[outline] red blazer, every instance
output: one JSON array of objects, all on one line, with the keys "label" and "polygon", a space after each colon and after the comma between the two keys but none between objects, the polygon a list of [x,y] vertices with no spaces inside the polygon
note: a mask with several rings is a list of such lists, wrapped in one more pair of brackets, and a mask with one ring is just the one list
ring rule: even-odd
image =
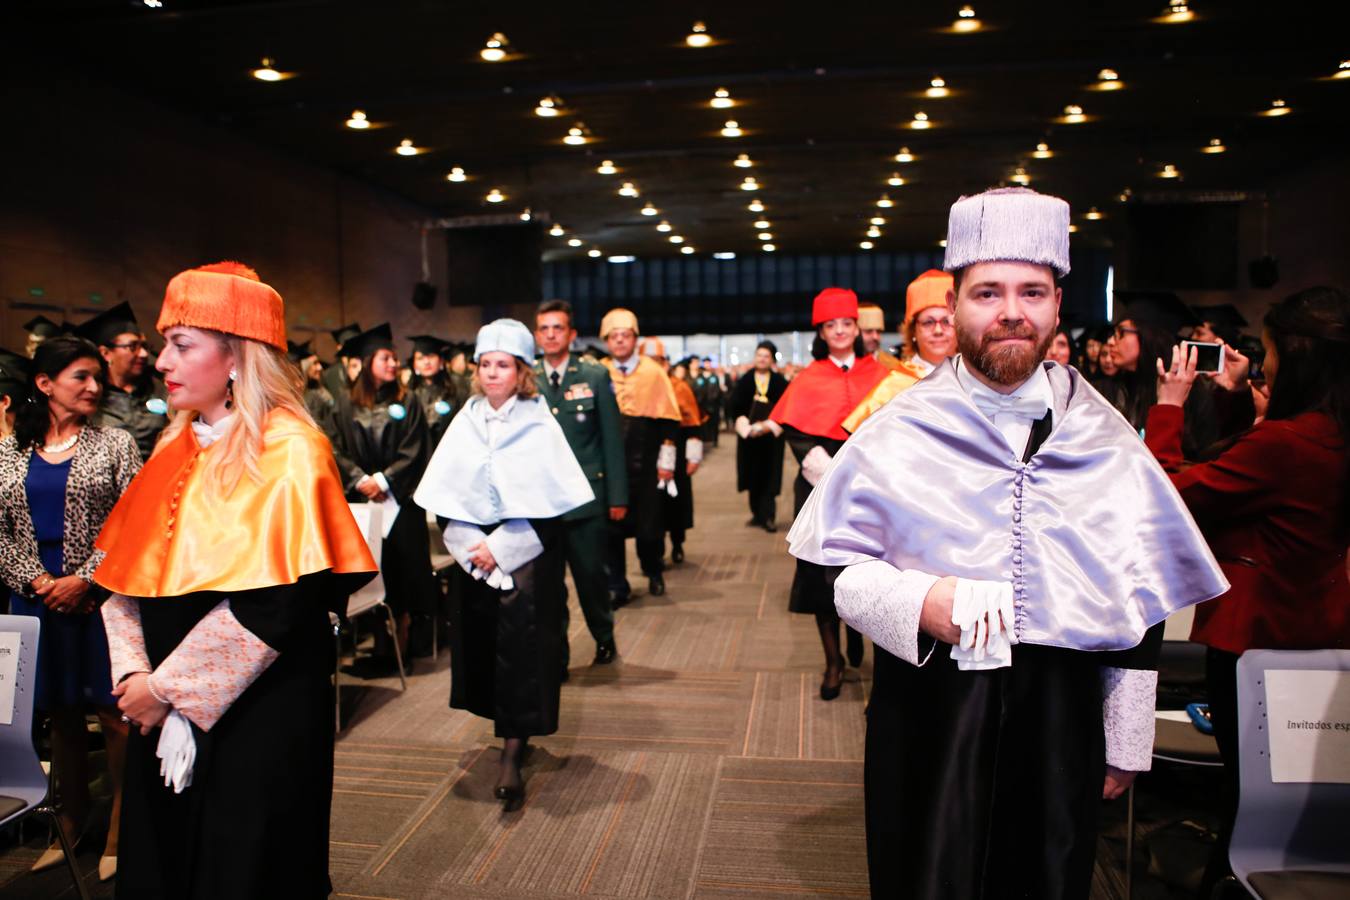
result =
[{"label": "red blazer", "polygon": [[1347,535],[1341,523],[1347,449],[1334,421],[1323,413],[1307,413],[1285,420],[1263,421],[1244,434],[1215,461],[1186,466],[1181,455],[1183,408],[1156,404],[1148,413],[1145,443],[1170,474],[1232,586],[1228,593],[1198,606],[1190,639],[1235,654],[1254,648],[1281,649],[1350,648],[1350,583],[1347,579]]}]

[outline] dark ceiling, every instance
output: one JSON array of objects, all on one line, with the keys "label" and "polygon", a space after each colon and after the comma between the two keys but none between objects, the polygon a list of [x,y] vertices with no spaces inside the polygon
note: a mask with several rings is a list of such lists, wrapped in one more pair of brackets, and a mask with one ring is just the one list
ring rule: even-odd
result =
[{"label": "dark ceiling", "polygon": [[[32,48],[134,91],[287,152],[385,187],[445,216],[518,213],[527,207],[566,228],[566,237],[547,238],[548,258],[578,257],[594,246],[607,254],[670,255],[678,249],[653,227],[664,218],[700,253],[758,249],[749,200],[761,197],[775,245],[785,253],[856,251],[873,214],[886,217],[876,250],[930,247],[943,235],[946,209],[957,195],[1006,182],[1020,165],[1036,189],[1064,195],[1075,208],[1082,242],[1106,242],[1122,208],[1116,197],[1128,187],[1136,200],[1161,191],[1259,190],[1272,175],[1345,150],[1339,134],[1350,106],[1350,81],[1330,78],[1349,53],[1341,26],[1305,5],[1196,2],[1190,23],[1156,22],[1165,2],[973,2],[980,30],[954,34],[959,3],[832,3],[792,9],[781,3],[682,4],[297,0],[271,3],[164,1],[160,9],[122,2],[43,2],[22,12]],[[511,55],[501,63],[483,62],[478,51],[497,30],[509,36]],[[249,76],[265,55],[295,77],[267,84]],[[714,45],[692,49],[683,40],[695,19],[705,20]],[[560,96],[566,114],[548,120],[532,113],[540,97]],[[594,139],[578,148],[560,140],[575,122],[584,122]],[[1094,90],[1102,68],[1116,70],[1122,90]],[[1068,104],[1079,104],[1090,121],[1073,125],[1057,121]],[[951,95],[937,100],[923,95],[934,75],[945,79]],[[729,111],[709,108],[718,87],[727,88],[737,105]],[[359,107],[375,126],[358,132],[343,123]],[[1258,115],[1278,97],[1292,110],[1281,118]],[[746,130],[737,140],[718,135],[728,117]],[[406,137],[424,152],[405,158],[393,150]],[[906,127],[920,110],[931,118],[928,131]],[[622,181],[635,182],[640,200],[616,195]],[[763,186],[756,194],[737,189],[747,173]],[[604,159],[614,160],[621,175],[596,174]],[[445,180],[453,165],[466,169],[468,182]],[[1102,222],[1080,218],[1093,205],[1108,214]],[[1031,158],[1039,141],[1049,144],[1052,159]],[[904,145],[917,157],[907,165],[892,159]],[[1156,177],[1168,163],[1181,171],[1177,181]],[[754,159],[751,170],[732,167],[738,152]],[[508,197],[498,205],[483,199],[494,186]],[[656,218],[638,213],[648,199],[661,210]],[[884,192],[896,201],[889,211],[874,206]],[[1214,137],[1228,152],[1199,152]],[[885,183],[896,171],[908,182],[900,188]]]}]

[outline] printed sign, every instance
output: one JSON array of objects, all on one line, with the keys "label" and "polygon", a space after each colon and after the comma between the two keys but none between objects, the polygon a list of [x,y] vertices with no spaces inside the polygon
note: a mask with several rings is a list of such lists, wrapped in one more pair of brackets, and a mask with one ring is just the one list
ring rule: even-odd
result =
[{"label": "printed sign", "polygon": [[21,637],[19,632],[0,632],[0,725],[13,725],[16,682],[17,677]]},{"label": "printed sign", "polygon": [[1350,783],[1350,672],[1310,670],[1269,670],[1265,673],[1272,781],[1278,783]]}]

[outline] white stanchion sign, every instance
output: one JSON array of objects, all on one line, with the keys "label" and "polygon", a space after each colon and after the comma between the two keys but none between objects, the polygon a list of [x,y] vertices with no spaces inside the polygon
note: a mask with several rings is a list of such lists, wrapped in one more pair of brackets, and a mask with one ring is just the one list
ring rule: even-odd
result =
[{"label": "white stanchion sign", "polygon": [[9,725],[13,724],[15,695],[21,636],[19,632],[0,632],[0,725]]},{"label": "white stanchion sign", "polygon": [[1267,670],[1265,680],[1272,781],[1278,783],[1350,783],[1350,673],[1337,671],[1297,670]]}]

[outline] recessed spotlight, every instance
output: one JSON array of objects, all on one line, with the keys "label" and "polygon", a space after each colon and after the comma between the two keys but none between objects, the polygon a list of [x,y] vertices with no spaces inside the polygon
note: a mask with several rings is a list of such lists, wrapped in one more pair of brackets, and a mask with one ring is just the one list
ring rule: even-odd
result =
[{"label": "recessed spotlight", "polygon": [[773,252],[777,249],[775,244],[771,243],[765,243],[761,245],[762,251],[767,252]]},{"label": "recessed spotlight", "polygon": [[943,78],[934,76],[930,81],[930,86],[925,90],[925,95],[930,98],[943,98],[949,96],[950,92]]},{"label": "recessed spotlight", "polygon": [[565,144],[576,146],[583,145],[588,142],[588,131],[583,123],[578,122],[569,129],[568,134],[562,139]]},{"label": "recessed spotlight", "polygon": [[632,198],[636,198],[641,195],[633,182],[624,182],[618,190],[618,195]]},{"label": "recessed spotlight", "polygon": [[699,21],[694,23],[689,34],[686,37],[685,41],[688,47],[701,48],[711,45],[713,41],[712,37],[708,32],[707,27],[703,22]]},{"label": "recessed spotlight", "polygon": [[467,176],[463,167],[453,167],[446,177],[448,181],[457,183],[467,181]]},{"label": "recessed spotlight", "polygon": [[654,216],[658,214],[658,209],[652,205],[650,201],[648,201],[639,212],[645,216]]},{"label": "recessed spotlight", "polygon": [[1181,171],[1173,164],[1164,164],[1157,174],[1157,177],[1168,179],[1175,179],[1181,177]]},{"label": "recessed spotlight", "polygon": [[766,219],[760,218],[753,223],[753,227],[760,230],[764,230],[770,228],[771,226],[770,222]]},{"label": "recessed spotlight", "polygon": [[1216,137],[1210,140],[1206,146],[1201,148],[1201,152],[1208,154],[1218,154],[1226,152],[1227,148],[1223,143],[1221,139]]},{"label": "recessed spotlight", "polygon": [[902,147],[899,152],[895,155],[894,160],[899,163],[906,164],[911,163],[915,160],[915,156],[913,155],[908,147]]},{"label": "recessed spotlight", "polygon": [[874,245],[872,241],[868,240],[865,240],[860,242],[858,246],[862,250],[869,250],[873,249]]},{"label": "recessed spotlight", "polygon": [[261,59],[259,67],[251,71],[251,75],[258,80],[270,83],[279,81],[291,77],[290,73],[285,73],[280,71],[275,68],[275,61],[269,57],[265,57]]},{"label": "recessed spotlight", "polygon": [[757,234],[757,238],[761,241],[769,241],[773,240],[773,235],[769,232],[765,231]]},{"label": "recessed spotlight", "polygon": [[932,124],[927,114],[921,111],[915,113],[913,119],[908,125],[909,128],[917,130],[924,130],[930,128]]},{"label": "recessed spotlight", "polygon": [[143,0],[144,4],[147,8],[156,9],[162,8],[163,5],[162,0]]},{"label": "recessed spotlight", "polygon": [[869,220],[869,224],[875,226],[881,226],[886,224],[886,219],[881,216],[874,216]]},{"label": "recessed spotlight", "polygon": [[664,220],[656,225],[656,230],[663,233],[667,233],[673,231],[673,226],[667,221]]},{"label": "recessed spotlight", "polygon": [[490,191],[486,196],[485,200],[490,203],[498,203],[503,202],[506,198],[504,194],[498,188],[494,187]]},{"label": "recessed spotlight", "polygon": [[739,188],[744,191],[755,191],[759,190],[760,186],[757,182],[754,176],[746,176]]},{"label": "recessed spotlight", "polygon": [[736,253],[728,251],[713,252],[712,257],[717,260],[730,260],[736,258]]},{"label": "recessed spotlight", "polygon": [[680,252],[685,255],[691,255],[696,252],[695,248],[689,245],[685,245],[680,248]]},{"label": "recessed spotlight", "polygon": [[414,145],[412,139],[403,139],[395,150],[398,155],[407,156],[412,156],[417,155],[422,151]]},{"label": "recessed spotlight", "polygon": [[560,114],[561,99],[551,95],[541,99],[536,107],[534,111],[537,116],[544,117],[555,117]]},{"label": "recessed spotlight", "polygon": [[982,23],[976,16],[974,9],[969,5],[964,5],[959,9],[957,18],[951,26],[953,31],[963,33],[968,33],[976,31],[982,27]]},{"label": "recessed spotlight", "polygon": [[1091,221],[1097,221],[1105,218],[1105,214],[1103,213],[1095,207],[1090,207],[1088,211],[1085,213],[1084,218]]},{"label": "recessed spotlight", "polygon": [[561,237],[565,235],[565,230],[559,223],[554,223],[549,230],[549,235],[556,237]]},{"label": "recessed spotlight", "polygon": [[1093,90],[1102,91],[1112,91],[1124,88],[1124,82],[1120,80],[1119,74],[1114,69],[1108,68],[1102,68],[1097,75],[1097,82],[1091,86]]},{"label": "recessed spotlight", "polygon": [[727,120],[720,133],[725,137],[734,138],[742,136],[743,132],[736,120]]},{"label": "recessed spotlight", "polygon": [[532,210],[528,207],[519,214],[519,219],[524,222],[528,222],[532,220]]},{"label": "recessed spotlight", "polygon": [[1350,79],[1350,59],[1346,60],[1342,60],[1339,64],[1336,72],[1330,77],[1333,79]]},{"label": "recessed spotlight", "polygon": [[735,101],[730,95],[728,90],[724,88],[717,88],[713,97],[710,101],[710,107],[719,109],[730,108],[735,105]]},{"label": "recessed spotlight", "polygon": [[617,168],[611,160],[604,160],[601,165],[597,167],[597,173],[604,175],[612,175],[617,174],[619,170]]},{"label": "recessed spotlight", "polygon": [[1292,110],[1283,99],[1274,99],[1270,107],[1259,114],[1269,117],[1277,117],[1289,114]]},{"label": "recessed spotlight", "polygon": [[878,227],[872,226],[867,230],[866,235],[869,238],[876,238],[880,237],[882,233]]},{"label": "recessed spotlight", "polygon": [[358,109],[352,112],[350,117],[345,123],[347,127],[358,130],[363,130],[370,127],[370,123],[365,112]]},{"label": "recessed spotlight", "polygon": [[1087,118],[1081,106],[1076,104],[1069,104],[1064,109],[1064,114],[1060,121],[1066,124],[1077,124],[1085,122]]},{"label": "recessed spotlight", "polygon": [[887,183],[889,186],[896,187],[902,186],[906,183],[904,178],[898,173],[892,173],[889,179],[888,177]]},{"label": "recessed spotlight", "polygon": [[1186,0],[1170,0],[1163,10],[1161,15],[1154,21],[1165,24],[1180,24],[1190,22],[1195,19],[1195,14]]},{"label": "recessed spotlight", "polygon": [[884,209],[893,207],[894,204],[887,194],[883,194],[876,202],[876,206]]},{"label": "recessed spotlight", "polygon": [[747,153],[740,153],[733,162],[734,166],[742,168],[749,168],[755,165]]},{"label": "recessed spotlight", "polygon": [[580,239],[575,237],[568,240],[567,244],[572,247],[579,247],[583,246],[584,242]]},{"label": "recessed spotlight", "polygon": [[620,264],[633,263],[636,259],[636,257],[632,255],[615,255],[607,257],[608,263]]},{"label": "recessed spotlight", "polygon": [[749,211],[757,213],[763,212],[765,210],[765,206],[759,198],[755,198],[747,207]]},{"label": "recessed spotlight", "polygon": [[1125,203],[1131,200],[1133,195],[1132,189],[1126,186],[1116,197],[1117,202]]},{"label": "recessed spotlight", "polygon": [[1020,186],[1025,186],[1030,184],[1031,178],[1023,167],[1017,167],[1009,178],[1009,181]]},{"label": "recessed spotlight", "polygon": [[668,241],[674,244],[680,244],[684,243],[685,239],[683,236],[677,234],[673,234],[668,237]]},{"label": "recessed spotlight", "polygon": [[1036,145],[1035,151],[1031,154],[1033,158],[1040,159],[1048,159],[1053,157],[1053,153],[1046,142],[1041,142]]},{"label": "recessed spotlight", "polygon": [[490,62],[499,62],[506,58],[506,47],[508,43],[506,36],[499,32],[493,34],[486,42],[484,47],[480,52],[480,57],[484,60]]},{"label": "recessed spotlight", "polygon": [[592,258],[598,258],[603,255],[602,251],[598,248],[592,248],[587,251],[587,255]]}]

